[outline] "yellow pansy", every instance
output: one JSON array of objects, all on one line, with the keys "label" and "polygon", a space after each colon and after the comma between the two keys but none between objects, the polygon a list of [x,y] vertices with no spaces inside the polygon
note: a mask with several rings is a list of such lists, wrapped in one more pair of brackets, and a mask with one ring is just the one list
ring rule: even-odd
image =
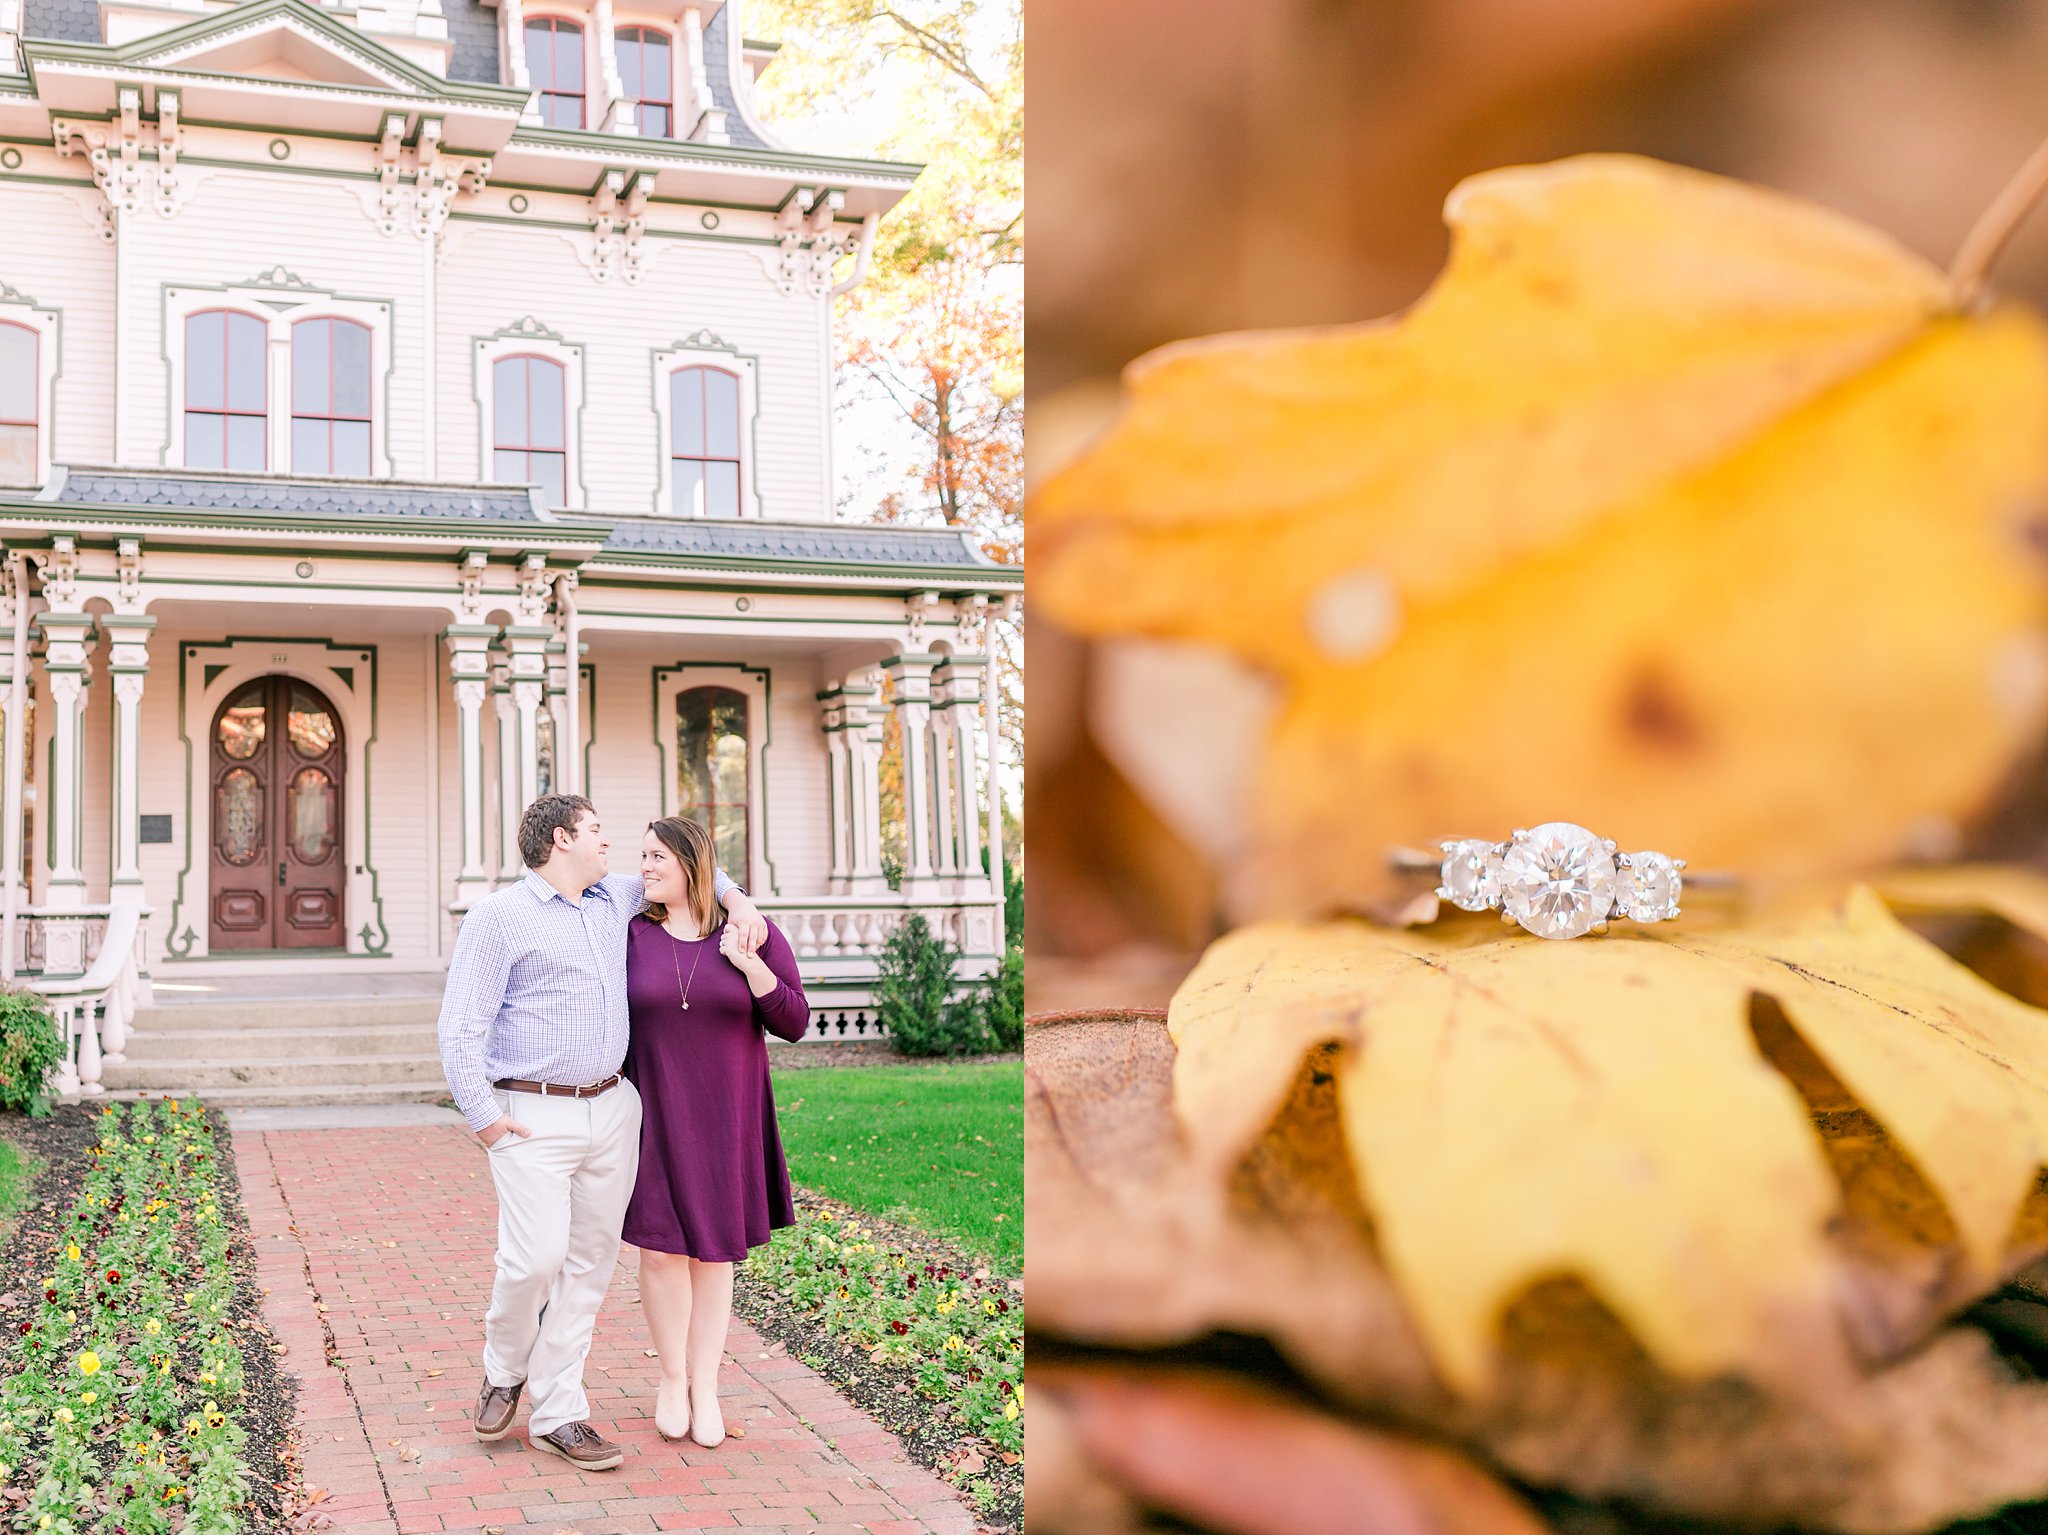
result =
[{"label": "yellow pansy", "polygon": [[97,1373],[102,1365],[95,1351],[87,1350],[80,1354],[77,1361],[78,1368],[83,1374],[90,1376]]}]

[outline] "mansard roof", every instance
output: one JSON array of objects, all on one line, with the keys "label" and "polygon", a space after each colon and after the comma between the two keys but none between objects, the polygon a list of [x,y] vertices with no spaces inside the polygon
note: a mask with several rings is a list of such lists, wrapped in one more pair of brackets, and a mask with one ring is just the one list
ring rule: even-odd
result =
[{"label": "mansard roof", "polygon": [[[194,79],[274,86],[299,93],[412,97],[406,104],[456,103],[502,117],[508,134],[528,94],[515,88],[445,78],[403,56],[308,0],[250,0],[125,43],[25,38],[21,51],[43,105],[60,112],[102,107],[119,83],[161,77],[163,84],[182,84]],[[248,40],[266,34],[288,34],[303,41],[326,66],[325,77],[267,77],[251,72],[246,54]]]},{"label": "mansard roof", "polygon": [[43,498],[57,504],[108,507],[172,507],[318,517],[382,517],[501,522],[553,522],[529,489],[499,485],[439,484],[221,474],[174,470],[161,472],[76,467],[63,474]]}]

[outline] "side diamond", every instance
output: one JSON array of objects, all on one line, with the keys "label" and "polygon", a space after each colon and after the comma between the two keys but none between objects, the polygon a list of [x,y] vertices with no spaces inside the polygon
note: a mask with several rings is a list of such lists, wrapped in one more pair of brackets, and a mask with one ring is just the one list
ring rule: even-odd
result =
[{"label": "side diamond", "polygon": [[1465,911],[1484,911],[1497,908],[1500,898],[1500,852],[1494,845],[1479,839],[1466,839],[1442,844],[1445,854],[1438,895]]},{"label": "side diamond", "polygon": [[1615,903],[1617,910],[1635,921],[1646,923],[1678,917],[1683,880],[1674,860],[1657,852],[1637,852],[1627,856],[1618,875]]}]

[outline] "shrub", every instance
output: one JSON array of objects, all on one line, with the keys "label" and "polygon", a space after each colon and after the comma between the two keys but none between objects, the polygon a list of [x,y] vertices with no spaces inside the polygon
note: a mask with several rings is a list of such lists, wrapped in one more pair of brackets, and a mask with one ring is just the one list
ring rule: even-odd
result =
[{"label": "shrub", "polygon": [[873,994],[878,1018],[899,1053],[921,1056],[966,1054],[988,1049],[979,996],[956,996],[958,949],[934,934],[923,915],[911,912],[889,937],[878,960],[878,975]]},{"label": "shrub", "polygon": [[34,992],[0,989],[0,1109],[40,1117],[50,1113],[49,1073],[62,1060],[65,1046],[45,1000]]},{"label": "shrub", "polygon": [[985,1001],[986,1031],[994,1048],[1006,1051],[1022,1049],[1025,1007],[1024,976],[1024,950],[1019,944],[1007,948],[997,971],[990,979]]},{"label": "shrub", "polygon": [[1005,858],[1003,872],[1005,941],[1009,946],[1020,947],[1024,944],[1025,905],[1023,876],[1014,858]]}]

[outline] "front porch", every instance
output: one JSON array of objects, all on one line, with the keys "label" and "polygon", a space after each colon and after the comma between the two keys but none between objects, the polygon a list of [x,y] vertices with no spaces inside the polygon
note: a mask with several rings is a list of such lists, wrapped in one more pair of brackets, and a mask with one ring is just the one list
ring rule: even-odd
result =
[{"label": "front porch", "polygon": [[[82,1095],[128,1087],[128,1036],[153,1024],[152,990],[259,977],[318,1058],[352,1057],[345,1001],[361,976],[415,977],[414,992],[437,993],[461,916],[477,898],[521,876],[514,833],[522,807],[542,791],[588,793],[608,830],[614,870],[635,869],[643,827],[660,814],[693,814],[711,826],[723,864],[790,937],[811,995],[814,1039],[872,1036],[875,961],[889,934],[914,910],[960,949],[963,984],[992,973],[1003,953],[1000,824],[984,788],[997,745],[984,639],[991,610],[1017,583],[951,535],[788,525],[693,527],[683,548],[650,535],[616,549],[611,524],[518,517],[502,488],[432,488],[464,508],[494,497],[494,518],[415,516],[404,537],[362,538],[362,517],[271,526],[150,525],[160,514],[132,504],[167,476],[93,474],[94,525],[37,538],[9,521],[52,518],[66,503],[0,504],[6,580],[0,595],[0,821],[4,826],[0,969],[50,995],[73,1031],[62,1086]],[[882,762],[885,739],[900,740],[901,876],[884,873]],[[247,525],[293,485],[223,476]]]}]

